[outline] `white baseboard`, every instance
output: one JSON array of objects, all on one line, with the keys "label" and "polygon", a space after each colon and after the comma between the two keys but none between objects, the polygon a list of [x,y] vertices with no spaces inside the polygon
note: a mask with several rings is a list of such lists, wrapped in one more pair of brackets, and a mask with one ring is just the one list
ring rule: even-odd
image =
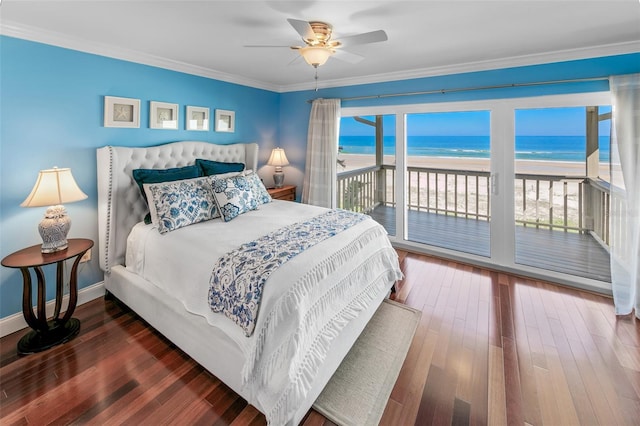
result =
[{"label": "white baseboard", "polygon": [[[3,337],[14,332],[21,330],[28,327],[23,315],[22,312],[20,312],[1,319],[0,320],[0,337]],[[103,296],[105,292],[104,287],[104,282],[100,282],[79,290],[77,305],[78,306]],[[46,309],[47,317],[52,316],[55,308],[55,301],[53,300],[46,303]],[[68,294],[63,297],[63,308],[67,306],[69,297]]]}]

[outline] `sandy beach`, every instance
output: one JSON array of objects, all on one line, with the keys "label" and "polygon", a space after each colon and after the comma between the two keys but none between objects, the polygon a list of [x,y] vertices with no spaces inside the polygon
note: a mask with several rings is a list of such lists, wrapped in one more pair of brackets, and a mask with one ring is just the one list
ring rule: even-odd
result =
[{"label": "sandy beach", "polygon": [[[461,170],[480,171],[490,171],[490,159],[451,157],[408,156],[408,166],[432,168],[441,168]],[[585,164],[580,162],[545,161],[531,160],[516,160],[516,172],[526,174],[543,174],[552,175],[585,176]],[[371,155],[357,154],[347,154],[341,153],[338,158],[345,161],[345,168],[338,166],[338,173],[371,166],[375,165],[375,156]],[[608,164],[601,163],[600,176],[609,176]],[[384,164],[395,164],[395,158],[392,156],[384,156]]]}]

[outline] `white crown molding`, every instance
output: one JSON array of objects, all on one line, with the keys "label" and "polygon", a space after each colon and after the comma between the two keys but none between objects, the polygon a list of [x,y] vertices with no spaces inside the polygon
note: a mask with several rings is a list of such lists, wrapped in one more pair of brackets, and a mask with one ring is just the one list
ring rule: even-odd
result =
[{"label": "white crown molding", "polygon": [[[24,318],[23,313],[20,312],[0,319],[0,337],[3,337],[7,335],[23,329],[28,326]],[[85,287],[78,291],[78,297],[77,306],[78,306],[103,296],[105,292],[104,287],[104,282],[101,282]],[[46,303],[46,311],[47,319],[53,315],[56,301],[52,300]],[[68,306],[69,295],[68,294],[63,297],[63,302],[62,306]]]},{"label": "white crown molding", "polygon": [[277,92],[281,90],[280,86],[271,84],[194,65],[132,50],[99,43],[91,42],[54,32],[9,21],[3,21],[0,27],[0,34],[7,36],[28,40],[84,52],[132,62],[199,76],[255,88]]},{"label": "white crown molding", "polygon": [[[625,54],[632,53],[640,53],[640,40],[629,42],[604,45],[575,49],[556,51],[491,60],[473,62],[436,67],[408,70],[404,71],[332,80],[318,81],[318,89],[387,82],[412,79],[491,70],[542,64]],[[315,82],[285,86],[282,91],[287,92],[309,90],[315,90]]]},{"label": "white crown molding", "polygon": [[[281,93],[311,90],[315,89],[315,82],[286,85],[278,85],[241,77],[202,67],[119,47],[86,41],[61,34],[9,21],[4,21],[0,27],[0,34],[56,46],[176,71],[255,88]],[[330,80],[318,81],[318,89],[377,83],[481,71],[550,63],[640,52],[640,40],[628,42],[549,52],[443,66],[409,70]]]}]

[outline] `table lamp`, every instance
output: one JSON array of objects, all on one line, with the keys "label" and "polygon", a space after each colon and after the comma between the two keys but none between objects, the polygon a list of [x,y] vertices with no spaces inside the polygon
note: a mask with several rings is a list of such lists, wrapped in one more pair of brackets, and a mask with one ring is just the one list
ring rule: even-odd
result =
[{"label": "table lamp", "polygon": [[273,177],[276,188],[282,188],[284,180],[284,175],[282,171],[282,167],[289,165],[288,160],[283,149],[279,148],[273,149],[267,164],[271,166],[275,166],[275,173]]},{"label": "table lamp", "polygon": [[62,203],[68,203],[86,199],[87,195],[80,189],[75,181],[69,168],[55,168],[40,171],[36,182],[30,194],[20,206],[25,207],[38,207],[49,206],[43,219],[39,224],[38,229],[43,241],[41,253],[51,253],[63,250],[68,247],[66,238],[70,228],[71,222]]}]

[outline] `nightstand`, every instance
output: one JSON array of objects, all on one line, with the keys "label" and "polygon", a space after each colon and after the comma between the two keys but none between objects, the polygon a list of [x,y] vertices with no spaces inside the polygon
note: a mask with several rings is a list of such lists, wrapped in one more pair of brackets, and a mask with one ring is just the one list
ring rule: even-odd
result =
[{"label": "nightstand", "polygon": [[[43,351],[57,345],[67,342],[77,335],[80,329],[80,323],[78,319],[71,317],[75,309],[77,301],[77,268],[83,255],[94,245],[93,241],[88,239],[68,239],[68,248],[52,253],[41,253],[41,245],[35,245],[15,252],[5,257],[1,263],[5,267],[21,269],[23,279],[23,299],[22,306],[23,314],[27,323],[33,330],[22,337],[17,346],[18,354],[23,355]],[[47,320],[46,309],[46,294],[45,275],[41,267],[56,263],[56,293],[54,313],[51,320]],[[60,312],[64,295],[64,264],[66,260],[76,258],[70,271],[69,288],[69,302],[64,316],[60,319]],[[30,268],[34,269],[37,279],[37,308],[35,314],[32,307],[32,281]]]},{"label": "nightstand", "polygon": [[268,188],[267,190],[273,199],[289,201],[295,201],[296,195],[296,185],[285,185],[280,188]]}]

